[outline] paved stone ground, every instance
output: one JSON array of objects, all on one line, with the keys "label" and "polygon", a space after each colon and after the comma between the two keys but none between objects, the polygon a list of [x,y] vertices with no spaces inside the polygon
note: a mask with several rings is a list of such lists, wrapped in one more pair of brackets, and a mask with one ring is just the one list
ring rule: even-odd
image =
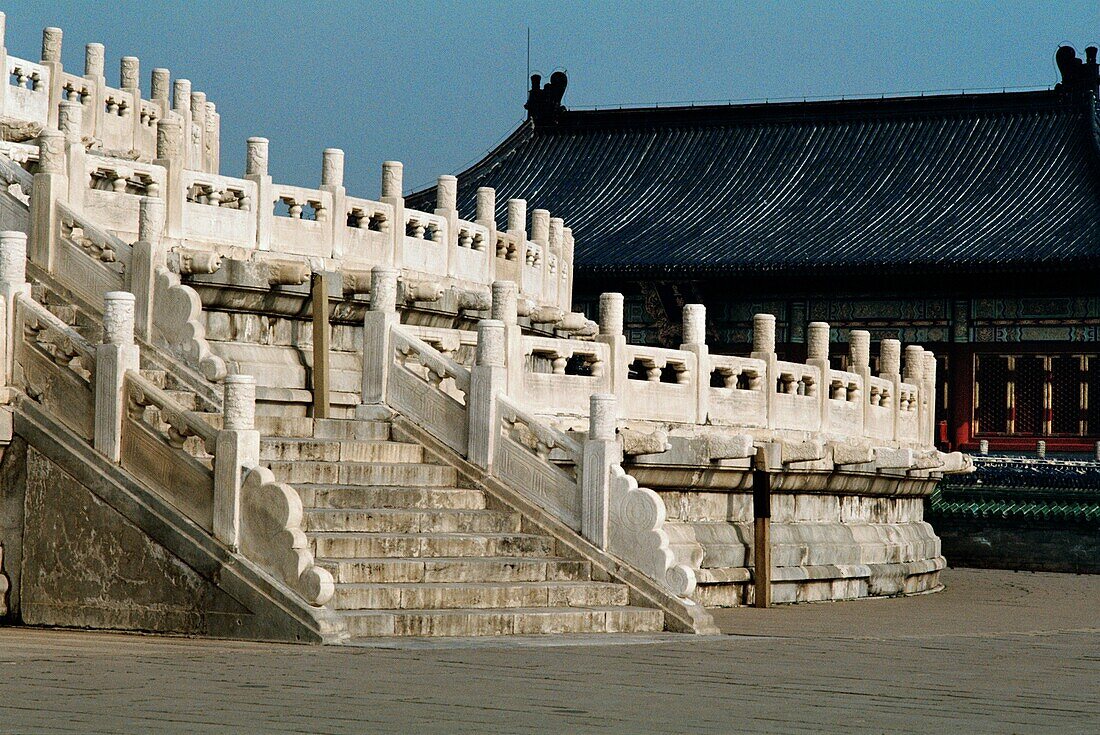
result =
[{"label": "paved stone ground", "polygon": [[237,643],[54,630],[0,629],[0,732],[191,733],[719,733],[742,732],[807,733],[839,732],[1100,733],[1100,577],[952,569],[944,593],[916,598],[716,612],[727,637],[643,636],[585,639],[562,637],[500,641],[388,641],[347,648]]}]

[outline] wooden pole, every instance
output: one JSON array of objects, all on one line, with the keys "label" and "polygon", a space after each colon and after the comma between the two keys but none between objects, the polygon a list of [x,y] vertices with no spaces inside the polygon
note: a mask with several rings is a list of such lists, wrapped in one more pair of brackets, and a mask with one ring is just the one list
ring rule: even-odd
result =
[{"label": "wooden pole", "polygon": [[328,310],[328,277],[322,272],[314,272],[311,278],[311,293],[313,324],[313,366],[312,377],[313,399],[313,418],[330,418],[329,375],[330,353],[330,330]]},{"label": "wooden pole", "polygon": [[768,608],[771,604],[771,565],[770,542],[770,519],[771,513],[770,502],[771,486],[769,473],[763,469],[755,469],[753,473],[754,550],[754,591],[755,595],[754,606],[760,608]]}]

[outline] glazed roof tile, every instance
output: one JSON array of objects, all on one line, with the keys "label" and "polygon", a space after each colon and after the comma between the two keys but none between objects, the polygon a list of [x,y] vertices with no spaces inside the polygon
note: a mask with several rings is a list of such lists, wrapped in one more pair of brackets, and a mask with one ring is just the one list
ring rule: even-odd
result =
[{"label": "glazed roof tile", "polygon": [[[1093,96],[1043,91],[822,102],[564,112],[553,122],[526,122],[486,157],[459,176],[459,213],[472,219],[476,188],[489,185],[497,190],[498,222],[504,222],[507,198],[521,198],[564,219],[576,237],[575,266],[579,272],[817,271],[822,269],[961,270],[1064,268],[1100,261],[1100,186],[1096,104]],[[409,196],[409,207],[433,208],[434,188]]]}]

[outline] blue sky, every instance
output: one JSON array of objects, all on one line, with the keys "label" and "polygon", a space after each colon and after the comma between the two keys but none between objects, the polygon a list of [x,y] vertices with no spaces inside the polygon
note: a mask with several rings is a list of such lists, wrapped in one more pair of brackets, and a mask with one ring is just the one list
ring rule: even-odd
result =
[{"label": "blue sky", "polygon": [[564,104],[575,106],[811,96],[1052,84],[1058,79],[1053,59],[1057,45],[1068,42],[1080,48],[1100,41],[1100,5],[1094,2],[676,2],[414,2],[398,3],[176,2],[117,0],[110,2],[7,2],[1,7],[7,15],[7,49],[17,56],[38,59],[41,28],[53,24],[65,29],[64,65],[82,74],[84,44],[94,41],[106,44],[108,84],[118,84],[118,60],[123,54],[140,56],[145,93],[151,69],[162,65],[208,94],[222,115],[222,172],[237,176],[243,171],[244,139],[255,134],[271,139],[271,172],[277,181],[311,187],[319,181],[321,150],[334,145],[347,151],[346,182],[351,194],[376,196],[382,160],[404,160],[406,189],[429,184],[437,174],[458,172],[506,136],[524,116],[527,27],[532,31],[532,71],[568,70],[570,81]]}]

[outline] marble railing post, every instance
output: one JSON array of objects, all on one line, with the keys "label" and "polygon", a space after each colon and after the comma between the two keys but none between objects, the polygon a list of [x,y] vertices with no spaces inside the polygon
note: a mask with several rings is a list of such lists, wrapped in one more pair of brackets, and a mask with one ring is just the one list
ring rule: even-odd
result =
[{"label": "marble railing post", "polygon": [[60,233],[60,223],[56,203],[66,199],[69,186],[66,172],[65,141],[64,135],[60,130],[47,128],[42,130],[38,138],[39,152],[39,172],[35,174],[30,206],[31,219],[30,223],[29,256],[32,262],[52,273],[56,272],[57,244]]},{"label": "marble railing post", "polygon": [[[205,152],[206,144],[206,94],[199,91],[192,91],[189,100],[192,127],[187,136],[188,166],[191,170],[207,171]],[[197,128],[198,133],[197,140],[194,132]]]},{"label": "marble railing post", "polygon": [[570,310],[572,305],[573,271],[573,257],[575,242],[571,228],[563,226],[563,257],[559,267],[562,274],[561,289],[559,293],[559,300],[565,310]]},{"label": "marble railing post", "polygon": [[628,384],[629,364],[627,360],[627,345],[624,333],[624,296],[620,293],[607,292],[600,295],[598,320],[599,330],[595,340],[608,345],[608,359],[610,363],[607,367],[612,393],[620,400],[624,399]]},{"label": "marble railing post", "polygon": [[81,103],[85,108],[86,124],[91,128],[90,133],[95,138],[102,138],[105,112],[105,50],[103,44],[97,43],[89,43],[85,47],[84,78],[87,82],[86,87],[91,94],[81,96]]},{"label": "marble railing post", "polygon": [[696,424],[706,424],[709,411],[709,394],[711,365],[706,337],[706,307],[702,304],[686,304],[683,309],[683,328],[681,350],[693,353],[696,357],[696,373],[694,377],[696,389],[696,399],[695,420]]},{"label": "marble railing post", "polygon": [[140,151],[142,142],[142,130],[141,113],[142,93],[140,87],[140,62],[137,56],[123,56],[120,61],[120,89],[130,93],[133,98],[133,108],[128,111],[132,128],[132,137],[131,150]]},{"label": "marble railing post", "polygon": [[[49,127],[56,128],[58,124],[58,106],[62,99],[62,78],[63,68],[61,63],[63,30],[55,27],[48,27],[43,30],[41,56],[41,64],[49,70],[50,77],[48,91],[49,96],[48,119],[47,123]],[[5,78],[3,82],[7,83],[7,71],[5,67],[4,72]]]},{"label": "marble railing post", "polygon": [[215,103],[207,101],[206,106],[206,133],[204,137],[207,169],[210,173],[220,174],[220,115],[217,111]]},{"label": "marble railing post", "polygon": [[[6,44],[5,38],[6,34],[6,15],[0,11],[0,68],[5,74],[8,70]],[[7,94],[10,84],[6,83],[0,86],[0,117],[7,116]]]},{"label": "marble railing post", "polygon": [[362,419],[372,419],[388,415],[385,408],[389,370],[394,358],[392,344],[392,329],[399,321],[396,309],[398,270],[385,266],[375,266],[371,273],[370,306],[364,317],[362,388],[361,404],[356,408],[356,417]]},{"label": "marble railing post", "polygon": [[766,394],[767,428],[774,428],[776,420],[777,386],[777,356],[775,352],[776,332],[776,317],[771,314],[762,313],[754,315],[753,323],[753,349],[750,357],[765,361],[765,374],[763,378],[763,384]]},{"label": "marble railing post", "polygon": [[226,376],[223,387],[223,427],[217,434],[214,468],[213,529],[214,537],[237,552],[240,546],[241,487],[245,473],[260,462],[260,433],[255,428],[255,407],[256,381],[252,375],[236,374]]},{"label": "marble railing post", "polygon": [[523,269],[525,264],[527,236],[526,223],[527,216],[526,201],[522,199],[509,199],[507,203],[507,235],[514,240],[517,250],[517,267],[516,271],[517,287],[517,293],[527,296],[523,292]]},{"label": "marble railing post", "polygon": [[174,238],[182,238],[184,230],[183,213],[187,192],[183,189],[184,152],[184,120],[176,113],[170,112],[157,121],[157,136],[155,164],[165,168],[165,184],[163,195],[166,202],[165,225],[165,235]]},{"label": "marble railing post", "polygon": [[515,400],[522,400],[524,362],[522,339],[522,330],[518,323],[517,283],[506,280],[497,280],[492,283],[491,292],[492,297],[491,318],[502,323],[504,330],[506,381],[506,394]]},{"label": "marble railing post", "polygon": [[166,267],[166,249],[161,245],[165,222],[165,204],[162,199],[143,197],[140,200],[138,241],[134,243],[130,273],[130,289],[136,300],[136,332],[142,338],[150,342],[153,338],[153,322],[156,274],[159,268]]},{"label": "marble railing post", "polygon": [[15,343],[15,300],[18,294],[30,295],[30,285],[26,279],[27,235],[20,231],[2,231],[0,235],[0,304],[3,310],[0,316],[2,320],[2,343],[0,347],[2,351],[3,386],[8,386],[12,384]]},{"label": "marble railing post", "polygon": [[478,467],[489,469],[493,463],[495,452],[495,444],[500,432],[500,425],[497,397],[507,389],[505,326],[504,322],[491,319],[478,322],[478,338],[474,365],[471,371],[471,383],[469,400],[467,408],[468,432],[468,459]]},{"label": "marble railing post", "polygon": [[824,432],[829,426],[829,402],[831,394],[830,364],[829,360],[830,342],[830,325],[825,322],[812,322],[808,325],[807,336],[807,357],[806,364],[818,368],[821,382],[818,386],[818,391],[820,419],[819,430]]},{"label": "marble railing post", "polygon": [[83,104],[72,100],[63,100],[59,106],[59,127],[64,137],[65,156],[68,181],[67,204],[76,211],[83,211],[85,193],[88,187],[88,177],[86,151],[83,141]]},{"label": "marble railing post", "polygon": [[436,191],[436,207],[433,212],[444,219],[446,223],[446,233],[443,241],[446,246],[446,273],[453,278],[457,269],[458,229],[457,194],[458,182],[457,177],[450,175],[442,175],[438,177]]},{"label": "marble railing post", "polygon": [[403,163],[396,161],[387,161],[383,163],[382,174],[381,201],[392,206],[394,219],[391,229],[393,240],[391,248],[390,260],[394,267],[400,268],[403,263],[404,238],[406,231],[405,206],[403,195]]},{"label": "marble railing post", "polygon": [[889,398],[889,406],[893,414],[891,439],[896,439],[898,435],[898,429],[900,417],[900,398],[899,394],[901,379],[901,344],[899,340],[893,339],[883,339],[880,344],[880,365],[879,378],[888,381],[891,385],[892,394]]},{"label": "marble railing post", "polygon": [[594,394],[590,396],[589,429],[583,448],[582,463],[578,473],[581,487],[581,534],[601,550],[608,547],[608,522],[611,466],[622,462],[622,447],[617,435],[618,402],[615,396],[610,394]]},{"label": "marble railing post", "polygon": [[937,441],[935,416],[937,403],[937,365],[935,355],[931,350],[925,350],[923,354],[924,365],[923,372],[923,384],[921,388],[921,405],[926,413],[924,430],[925,432],[924,443],[930,446],[935,446]]},{"label": "marble railing post", "polygon": [[170,70],[163,68],[154,68],[151,74],[150,95],[150,99],[158,105],[159,109],[158,119],[162,119],[167,116],[170,109],[170,95],[171,81]]},{"label": "marble railing post", "polygon": [[925,424],[927,416],[927,408],[925,404],[924,378],[923,374],[924,368],[924,351],[922,347],[914,345],[905,346],[904,381],[916,387],[917,392],[913,399],[916,403],[916,407],[910,404],[909,408],[917,412],[918,441],[923,443],[925,439]]},{"label": "marble railing post", "polygon": [[486,248],[489,264],[488,279],[491,284],[496,280],[496,251],[497,231],[495,207],[495,190],[490,187],[478,187],[476,195],[476,213],[475,222],[487,228],[489,232]]},{"label": "marble railing post", "polygon": [[115,463],[120,462],[122,422],[125,411],[124,381],[127,371],[140,369],[140,356],[139,349],[134,340],[135,299],[133,294],[123,291],[107,292],[104,297],[104,342],[97,346],[96,355],[95,385],[94,448]]},{"label": "marble railing post", "polygon": [[326,148],[322,155],[322,169],[320,190],[332,193],[332,211],[329,217],[332,247],[331,256],[335,259],[342,259],[345,254],[347,235],[347,214],[346,189],[344,185],[344,165],[345,155],[343,150],[336,148]]},{"label": "marble railing post", "polygon": [[173,84],[173,104],[172,109],[181,121],[182,137],[181,159],[184,167],[194,170],[199,168],[191,160],[192,115],[191,108],[191,81],[186,79],[176,79]]},{"label": "marble railing post", "polygon": [[274,199],[272,179],[269,173],[269,140],[262,137],[249,137],[246,143],[246,154],[245,179],[256,183],[256,201],[253,207],[256,218],[255,242],[258,250],[269,250],[271,246],[271,234],[273,223],[273,205]]},{"label": "marble railing post", "polygon": [[851,330],[849,334],[849,357],[848,370],[859,375],[862,389],[858,402],[860,417],[860,423],[864,428],[864,436],[869,435],[870,429],[869,422],[870,412],[867,408],[870,398],[870,333],[865,330]]},{"label": "marble railing post", "polygon": [[547,282],[549,270],[550,252],[550,228],[551,220],[550,211],[543,209],[536,209],[531,211],[531,241],[538,245],[541,253],[538,278],[539,288],[541,295],[538,301],[542,304],[552,304],[556,302],[552,300],[552,292],[547,290]]},{"label": "marble railing post", "polygon": [[561,268],[564,233],[564,219],[557,217],[550,217],[548,243],[544,257],[546,263],[543,291],[546,303],[556,306],[567,314],[571,311],[571,304],[562,302],[560,297],[561,293]]}]

